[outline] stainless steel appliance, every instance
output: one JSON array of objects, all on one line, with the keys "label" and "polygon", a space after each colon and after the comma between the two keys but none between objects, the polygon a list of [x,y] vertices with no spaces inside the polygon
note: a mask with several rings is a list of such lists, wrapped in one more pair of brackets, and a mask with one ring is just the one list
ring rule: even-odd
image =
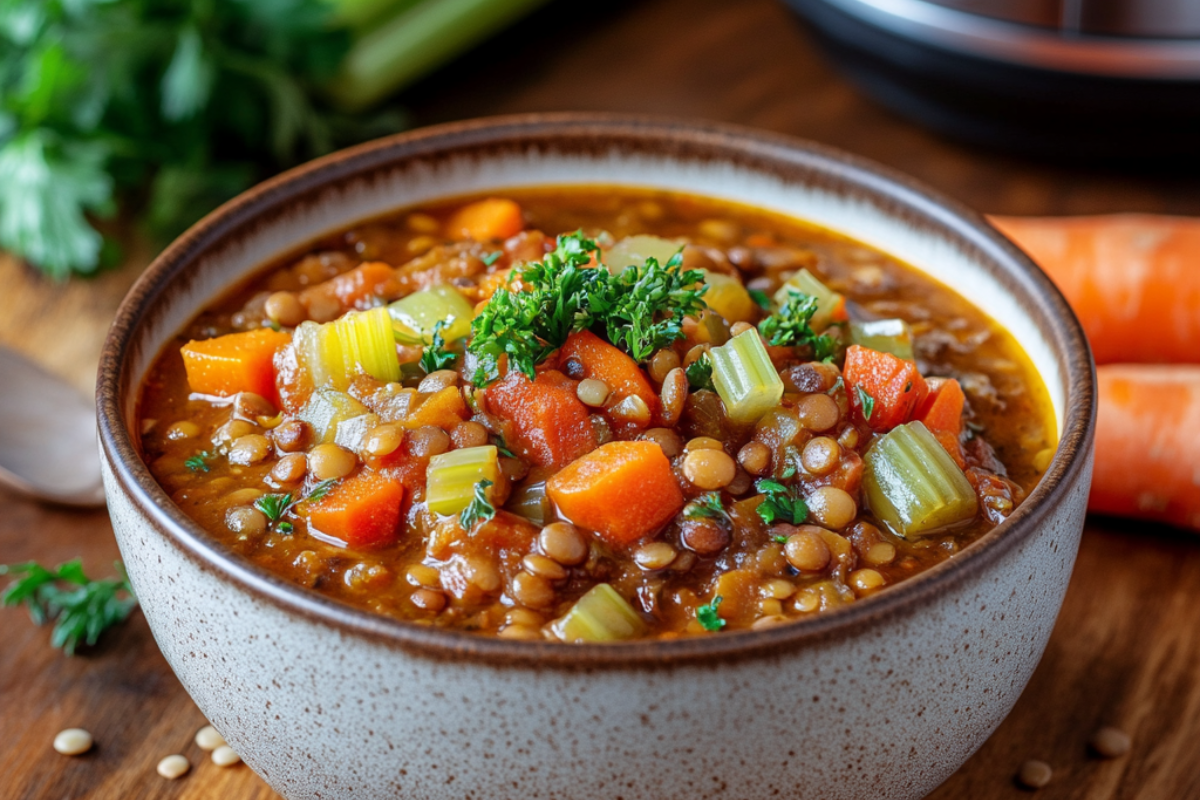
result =
[{"label": "stainless steel appliance", "polygon": [[832,57],[852,79],[883,103],[948,134],[991,145],[1054,156],[1119,158],[1133,160],[1194,159],[1200,163],[1200,0],[787,0],[810,24]]}]

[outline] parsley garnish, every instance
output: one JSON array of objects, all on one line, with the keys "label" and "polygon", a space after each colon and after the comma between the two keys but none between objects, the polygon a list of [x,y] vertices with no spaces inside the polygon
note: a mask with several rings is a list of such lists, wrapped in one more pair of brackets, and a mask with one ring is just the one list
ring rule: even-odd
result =
[{"label": "parsley garnish", "polygon": [[856,384],[854,390],[862,412],[864,420],[870,420],[875,407],[875,399],[860,386]]},{"label": "parsley garnish", "polygon": [[836,380],[833,386],[828,390],[827,390],[826,394],[831,396],[835,394],[840,389],[844,388],[844,381],[843,376],[839,375]]},{"label": "parsley garnish", "polygon": [[790,489],[782,484],[770,479],[762,479],[757,482],[756,487],[759,493],[765,496],[757,508],[757,512],[762,520],[769,525],[779,521],[797,526],[805,522],[809,513],[807,505],[794,489]]},{"label": "parsley garnish", "polygon": [[[49,570],[34,562],[0,566],[0,575],[9,574],[20,576],[0,597],[0,604],[7,606],[26,605],[33,621],[38,625],[54,621],[51,640],[53,646],[62,648],[67,655],[73,655],[79,644],[94,645],[105,630],[125,620],[137,604],[123,567],[118,561],[115,565],[120,577],[116,579],[93,581],[84,574],[80,560],[76,559]],[[71,588],[61,588],[60,583],[70,584]]]},{"label": "parsley garnish", "polygon": [[515,458],[514,453],[508,448],[505,439],[501,434],[494,437],[494,444],[497,448],[498,453],[502,456],[511,458]]},{"label": "parsley garnish", "polygon": [[477,523],[490,521],[496,515],[496,510],[487,497],[487,489],[493,485],[492,480],[482,479],[475,484],[473,499],[460,514],[460,523],[463,530],[471,531]]},{"label": "parsley garnish", "polygon": [[451,366],[457,357],[446,349],[442,331],[446,324],[445,320],[440,320],[435,324],[430,344],[425,346],[420,361],[421,368],[428,374]]},{"label": "parsley garnish", "polygon": [[315,485],[312,489],[300,502],[317,502],[325,497],[337,482],[336,478],[324,480]]},{"label": "parsley garnish", "polygon": [[713,632],[719,631],[727,624],[725,620],[719,617],[718,612],[718,608],[724,598],[718,594],[709,604],[699,606],[696,611],[696,617],[700,624],[706,631]]},{"label": "parsley garnish", "polygon": [[482,257],[481,260],[485,265],[489,267],[496,263],[497,260],[503,255],[502,251],[496,250]]},{"label": "parsley garnish", "polygon": [[599,252],[596,243],[576,233],[559,237],[556,249],[541,262],[531,263],[509,277],[520,281],[521,291],[499,288],[472,323],[472,338],[467,349],[479,359],[473,381],[481,388],[499,378],[501,356],[507,356],[509,367],[535,380],[535,367],[565,343],[569,334],[602,325],[609,341],[642,363],[655,351],[683,337],[682,319],[705,308],[702,297],[706,290],[700,270],[682,270],[682,256],[678,253],[664,265],[649,257],[643,266],[631,265],[614,277],[608,270],[591,266],[593,255]]},{"label": "parsley garnish", "polygon": [[[338,479],[328,479],[317,483],[308,494],[298,499],[290,493],[280,494],[265,494],[258,497],[252,505],[273,523],[278,522],[285,516],[297,505],[302,502],[317,502],[326,496]],[[291,523],[283,522],[278,526],[281,533],[290,534],[293,530]]]},{"label": "parsley garnish", "polygon": [[294,526],[289,522],[285,521],[279,523],[278,528],[279,532],[283,534],[288,535],[292,534],[294,530]]},{"label": "parsley garnish", "polygon": [[772,541],[780,544],[784,544],[788,541],[788,537],[784,535],[777,535],[772,537]]},{"label": "parsley garnish", "polygon": [[686,506],[684,516],[689,519],[696,519],[711,518],[728,520],[729,516],[724,507],[719,492],[711,491],[701,495]]},{"label": "parsley garnish", "polygon": [[833,337],[824,334],[818,335],[811,327],[811,320],[818,309],[818,299],[811,295],[789,289],[788,299],[779,310],[759,324],[759,329],[771,346],[808,346],[812,348],[815,359],[822,360],[832,354],[835,344]]},{"label": "parsley garnish", "polygon": [[771,306],[771,300],[767,293],[758,289],[747,289],[748,293],[752,300],[761,308],[765,310],[770,310]]},{"label": "parsley garnish", "polygon": [[207,451],[202,451],[184,461],[186,468],[192,472],[209,472],[210,468],[207,462],[213,458],[213,454]]},{"label": "parsley garnish", "polygon": [[692,390],[705,390],[715,391],[712,377],[713,369],[711,359],[708,353],[704,353],[685,369],[685,375]]}]

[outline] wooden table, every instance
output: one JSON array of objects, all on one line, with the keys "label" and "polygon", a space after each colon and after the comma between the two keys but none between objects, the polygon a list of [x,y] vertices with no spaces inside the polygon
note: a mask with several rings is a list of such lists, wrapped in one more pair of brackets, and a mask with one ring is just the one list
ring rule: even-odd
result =
[{"label": "wooden table", "polygon": [[[983,211],[1012,214],[1055,214],[1136,211],[1200,214],[1200,192],[1194,177],[1111,173],[1027,162],[946,142],[864,100],[822,60],[800,25],[775,0],[652,0],[642,3],[566,0],[551,6],[403,97],[418,124],[496,113],[580,109],[663,113],[730,121],[828,142],[899,168]],[[1055,781],[1040,793],[1044,798],[1200,798],[1200,544],[1187,536],[1149,525],[1089,521],[1071,589],[1044,661],[1012,714],[974,757],[932,796],[939,799],[1019,797],[1012,775],[1023,760],[1036,756],[1055,766]],[[274,796],[248,768],[217,769],[190,740],[204,721],[162,659],[140,614],[89,654],[68,660],[49,648],[48,631],[31,626],[22,611],[0,610],[0,732],[0,795],[16,798],[265,798]],[[49,285],[11,261],[0,261],[0,340],[25,350],[82,387],[90,387],[101,336],[121,295],[150,254],[143,246],[120,272],[65,287]],[[36,559],[53,564],[81,555],[89,571],[102,576],[118,555],[105,513],[52,510],[0,493],[0,563]],[[1115,724],[1133,735],[1130,755],[1110,762],[1088,757],[1085,740],[1100,724]],[[52,736],[69,725],[86,727],[96,735],[97,747],[86,757],[67,759],[51,751]],[[194,763],[192,774],[172,784],[154,774],[157,759],[176,751]]]}]

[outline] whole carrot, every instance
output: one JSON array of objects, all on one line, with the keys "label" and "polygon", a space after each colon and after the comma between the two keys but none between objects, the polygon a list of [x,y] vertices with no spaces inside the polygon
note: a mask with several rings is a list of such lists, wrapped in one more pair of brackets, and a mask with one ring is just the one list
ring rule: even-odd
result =
[{"label": "whole carrot", "polygon": [[1094,475],[1088,510],[1101,513],[1157,520],[1200,531],[1200,366],[1111,365],[1098,368],[1099,396]]},{"label": "whole carrot", "polygon": [[1027,252],[1050,276],[1061,289],[1079,317],[1091,343],[1097,363],[1200,363],[1200,219],[1129,214],[1062,218],[991,217],[990,222]]}]

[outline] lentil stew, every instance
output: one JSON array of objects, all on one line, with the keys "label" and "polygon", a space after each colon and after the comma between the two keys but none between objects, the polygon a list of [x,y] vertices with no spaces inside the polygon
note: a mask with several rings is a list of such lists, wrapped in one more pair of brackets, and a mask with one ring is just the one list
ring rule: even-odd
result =
[{"label": "lentil stew", "polygon": [[674,193],[594,187],[523,190],[502,197],[464,198],[368,221],[268,268],[196,318],[157,359],[138,403],[142,450],[153,474],[183,511],[228,547],[291,581],[364,609],[421,623],[517,638],[589,641],[692,635],[777,624],[851,604],[945,560],[1004,520],[1035,484],[1054,451],[1055,428],[1044,386],[1015,340],[965,300],[908,266],[842,236],[757,210]]}]

